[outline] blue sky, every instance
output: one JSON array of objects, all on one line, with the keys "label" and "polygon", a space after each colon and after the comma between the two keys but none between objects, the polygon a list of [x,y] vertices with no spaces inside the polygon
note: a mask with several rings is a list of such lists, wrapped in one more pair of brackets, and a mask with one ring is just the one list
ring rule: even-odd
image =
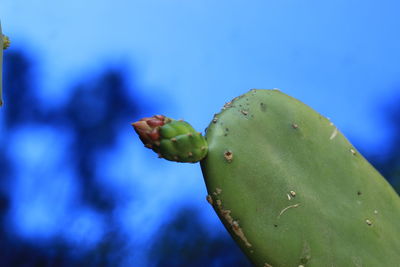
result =
[{"label": "blue sky", "polygon": [[[400,39],[398,35],[400,1],[373,1],[339,0],[335,1],[295,0],[264,1],[206,0],[133,1],[123,0],[75,0],[63,1],[41,0],[1,0],[0,15],[4,32],[10,36],[13,48],[22,48],[34,57],[38,69],[40,89],[43,105],[55,105],[66,100],[70,86],[74,81],[104,67],[122,65],[128,68],[132,83],[138,84],[141,96],[155,97],[162,105],[153,109],[169,116],[187,120],[202,131],[224,103],[252,88],[277,88],[301,100],[332,120],[350,139],[371,151],[383,149],[389,133],[384,120],[383,105],[399,92]],[[148,179],[136,185],[145,193],[160,184],[160,175],[166,182],[154,198],[143,198],[144,212],[160,206],[159,214],[143,212],[141,216],[131,217],[128,206],[137,204],[128,201],[115,212],[122,215],[128,230],[147,222],[157,224],[164,213],[179,202],[188,201],[202,207],[206,216],[214,216],[204,200],[206,193],[198,166],[175,164],[154,159],[151,151],[144,150],[132,132],[121,134],[121,142],[116,153],[118,161],[102,170],[112,172],[113,186],[125,187],[130,185],[124,174],[146,175]],[[57,222],[41,216],[39,207],[37,227]],[[67,193],[57,196],[65,203],[63,210],[71,209]],[[97,216],[89,212],[80,217],[83,223],[90,222],[89,216]],[[10,151],[21,150],[11,146],[25,145],[19,141],[10,144]],[[39,157],[36,147],[34,155],[27,155],[26,162]],[[55,184],[52,186],[74,191],[73,187]],[[66,173],[65,184],[73,183]],[[154,173],[149,174],[148,169],[158,166]],[[19,180],[20,188],[23,195],[23,180]],[[37,203],[44,203],[50,199],[39,199]],[[37,135],[48,134],[41,129]],[[22,220],[15,209],[17,221]],[[52,143],[43,146],[52,147]],[[104,157],[111,157],[105,152]]]},{"label": "blue sky", "polygon": [[145,90],[144,94],[166,96],[175,106],[171,108],[167,105],[160,111],[192,121],[195,126],[204,128],[211,116],[225,102],[251,88],[278,88],[302,100],[333,120],[343,131],[367,146],[379,147],[387,134],[380,121],[380,106],[397,92],[399,72],[397,65],[400,59],[398,30],[400,22],[397,17],[398,3],[394,1],[298,1],[124,1],[89,1],[3,0],[0,12],[5,32],[11,33],[15,46],[21,46],[44,59],[40,66],[40,72],[47,78],[42,82],[43,96],[62,101],[69,81],[105,64],[126,64]]}]

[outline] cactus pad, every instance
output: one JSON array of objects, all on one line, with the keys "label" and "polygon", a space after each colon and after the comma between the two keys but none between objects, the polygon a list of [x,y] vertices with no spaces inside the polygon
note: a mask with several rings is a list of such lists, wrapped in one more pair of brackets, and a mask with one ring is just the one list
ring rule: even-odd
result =
[{"label": "cactus pad", "polygon": [[399,266],[400,258],[400,198],[385,180],[348,141],[330,121],[299,101],[275,90],[253,90],[228,103],[209,125],[206,135],[209,149],[207,157],[200,162],[208,191],[207,200],[213,207],[227,229],[253,263],[257,266]]}]

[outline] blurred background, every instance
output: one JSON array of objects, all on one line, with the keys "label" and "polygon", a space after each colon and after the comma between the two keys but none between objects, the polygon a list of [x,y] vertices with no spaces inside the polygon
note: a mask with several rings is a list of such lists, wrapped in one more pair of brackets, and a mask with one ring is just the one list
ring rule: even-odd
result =
[{"label": "blurred background", "polygon": [[400,179],[400,75],[399,1],[345,0],[330,1],[260,0],[241,1],[231,0],[157,0],[75,0],[63,1],[41,0],[0,0],[0,17],[4,33],[10,37],[12,45],[4,54],[4,107],[0,109],[0,266],[250,266],[247,261],[225,231],[211,207],[205,202],[206,190],[198,164],[176,164],[159,159],[141,144],[129,123],[145,116],[163,114],[191,122],[197,130],[203,131],[224,103],[252,88],[266,89],[277,88],[301,100],[332,120],[350,140],[398,190]]}]

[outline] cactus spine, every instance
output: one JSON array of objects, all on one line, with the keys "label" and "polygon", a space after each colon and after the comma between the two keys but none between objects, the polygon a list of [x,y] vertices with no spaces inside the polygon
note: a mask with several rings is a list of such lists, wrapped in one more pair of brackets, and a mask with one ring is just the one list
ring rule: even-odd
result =
[{"label": "cactus spine", "polygon": [[275,90],[253,90],[226,104],[221,112],[214,117],[207,130],[208,155],[200,161],[208,193],[207,200],[213,207],[228,231],[255,266],[398,266],[400,259],[400,200],[397,194],[377,171],[371,166],[330,121],[299,101]]}]

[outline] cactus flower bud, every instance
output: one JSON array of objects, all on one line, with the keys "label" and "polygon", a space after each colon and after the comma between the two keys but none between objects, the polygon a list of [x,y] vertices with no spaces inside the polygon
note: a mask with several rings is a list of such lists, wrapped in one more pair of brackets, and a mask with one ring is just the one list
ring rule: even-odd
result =
[{"label": "cactus flower bud", "polygon": [[200,133],[195,131],[191,125],[186,122],[174,120],[161,115],[154,115],[156,116],[144,118],[132,124],[140,139],[146,147],[151,149],[159,155],[159,157],[172,161],[196,163],[205,157],[207,153],[208,147],[206,140]]},{"label": "cactus flower bud", "polygon": [[155,115],[155,116],[148,118],[144,118],[134,123],[132,123],[132,125],[139,136],[139,137],[146,147],[152,149],[154,145],[155,146],[159,146],[160,144],[160,137],[159,128],[164,125],[167,120],[169,119],[164,116],[160,115]]}]

